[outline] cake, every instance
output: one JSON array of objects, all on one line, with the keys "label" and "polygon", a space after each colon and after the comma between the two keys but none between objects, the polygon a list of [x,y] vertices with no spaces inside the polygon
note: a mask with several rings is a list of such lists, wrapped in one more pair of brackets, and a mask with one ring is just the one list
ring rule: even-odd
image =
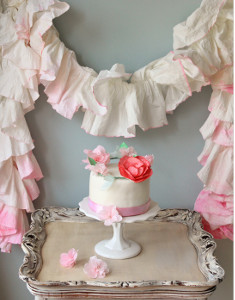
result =
[{"label": "cake", "polygon": [[[133,147],[128,147],[124,142],[114,153],[110,154],[101,146],[96,147],[94,150],[84,150],[88,157],[84,162],[88,163],[86,168],[90,170],[89,193],[88,202],[90,209],[98,213],[103,209],[115,207],[118,212],[122,217],[138,215],[145,213],[149,209],[150,201],[150,177],[152,173],[151,165],[153,160],[153,155],[141,156],[137,156]],[[119,163],[110,163],[110,160],[119,160]]]}]

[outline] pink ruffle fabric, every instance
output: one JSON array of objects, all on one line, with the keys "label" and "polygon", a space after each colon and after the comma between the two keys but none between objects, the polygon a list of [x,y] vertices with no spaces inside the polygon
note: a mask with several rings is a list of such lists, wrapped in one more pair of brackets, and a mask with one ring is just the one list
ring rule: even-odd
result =
[{"label": "pink ruffle fabric", "polygon": [[202,221],[204,228],[204,229],[212,234],[214,238],[219,239],[223,239],[227,238],[231,240],[233,240],[233,224],[225,225],[226,226],[221,226],[214,230],[213,230],[208,222],[207,223],[203,217]]},{"label": "pink ruffle fabric", "polygon": [[14,244],[20,244],[22,240],[22,238],[25,232],[29,229],[28,222],[25,212],[25,211],[17,208],[6,205],[0,202],[0,221],[1,219],[0,226],[0,247],[2,252],[7,252],[7,253],[11,252],[11,245]]},{"label": "pink ruffle fabric", "polygon": [[34,179],[38,180],[42,178],[42,174],[39,166],[32,152],[29,152],[21,156],[12,156],[7,160],[0,162],[0,175],[1,179],[0,186],[0,232],[0,247],[3,252],[10,252],[11,248],[11,244],[20,244],[24,233],[28,228],[28,223],[25,212],[34,212],[32,201],[37,198],[39,194],[39,189]]},{"label": "pink ruffle fabric", "polygon": [[[204,188],[199,195],[195,203],[195,209],[202,214],[205,229],[212,233],[215,238],[226,238],[233,239],[233,44],[233,2],[230,0],[223,0],[209,1],[203,0],[200,8],[193,13],[186,21],[176,26],[174,30],[174,42],[175,52],[182,57],[189,58],[201,71],[209,80],[213,90],[209,106],[210,115],[200,130],[205,142],[205,146],[198,159],[204,167],[197,173],[204,185]],[[199,21],[205,16],[203,23]]]},{"label": "pink ruffle fabric", "polygon": [[[175,110],[178,105],[204,86],[211,84],[213,91],[209,106],[210,116],[201,129],[206,145],[199,159],[204,166],[198,175],[205,185],[205,189],[212,193],[231,197],[233,192],[232,172],[233,158],[233,46],[233,0],[203,0],[200,7],[185,21],[174,28],[174,50],[162,58],[152,62],[133,74],[126,74],[124,66],[116,64],[110,70],[102,71],[98,74],[90,68],[79,66],[73,52],[65,47],[52,23],[54,18],[60,16],[69,9],[69,4],[55,0],[33,1],[35,0],[9,1],[4,0],[1,4],[0,15],[0,43],[1,47],[0,88],[0,174],[4,174],[0,183],[0,204],[5,205],[4,211],[19,210],[15,215],[15,220],[21,220],[20,226],[15,225],[15,237],[2,234],[0,246],[3,251],[9,251],[12,243],[18,243],[26,227],[25,210],[33,211],[32,202],[40,193],[34,180],[38,180],[43,176],[32,152],[34,145],[24,118],[24,114],[34,109],[34,103],[39,96],[38,85],[42,82],[49,102],[56,111],[70,120],[75,113],[81,106],[85,111],[82,127],[89,134],[96,135],[134,137],[136,133],[136,125],[144,130],[160,127],[167,124],[166,114]],[[231,238],[231,224],[219,224],[215,231]],[[197,209],[207,218],[209,228],[214,228],[212,218],[208,218],[206,206],[199,202]],[[217,202],[206,195],[211,206],[217,207]],[[224,210],[232,211],[225,205]]]},{"label": "pink ruffle fabric", "polygon": [[233,194],[233,147],[223,146],[216,144],[210,140],[206,140],[205,148],[199,157],[199,160],[203,167],[198,173],[198,176],[202,182],[206,185],[209,190],[213,191],[218,194],[224,194],[229,195]]},{"label": "pink ruffle fabric", "polygon": [[221,226],[227,226],[233,223],[233,196],[221,195],[211,192],[205,189],[200,192],[200,193],[195,203],[195,210],[203,214],[204,219],[209,223],[212,230],[215,230]]},{"label": "pink ruffle fabric", "polygon": [[234,127],[232,122],[220,121],[222,120],[217,119],[212,115],[214,114],[210,114],[208,118],[204,124],[201,128],[200,131],[205,141],[207,139],[212,139],[212,142],[219,145],[224,146],[233,146],[233,135]]},{"label": "pink ruffle fabric", "polygon": [[55,0],[48,0],[37,2],[30,0],[27,1],[2,1],[1,5],[0,20],[0,40],[1,50],[0,85],[0,174],[1,178],[0,187],[0,203],[1,209],[0,226],[1,230],[0,243],[1,250],[7,252],[11,251],[11,244],[20,244],[23,235],[28,227],[25,211],[32,212],[34,209],[32,201],[37,198],[39,194],[39,190],[35,181],[43,177],[39,166],[32,152],[34,145],[24,117],[24,114],[34,109],[34,103],[39,96],[38,90],[39,80],[39,74],[41,67],[41,53],[44,47],[43,35],[47,32],[52,25],[52,19],[62,14],[68,9],[68,5]]}]

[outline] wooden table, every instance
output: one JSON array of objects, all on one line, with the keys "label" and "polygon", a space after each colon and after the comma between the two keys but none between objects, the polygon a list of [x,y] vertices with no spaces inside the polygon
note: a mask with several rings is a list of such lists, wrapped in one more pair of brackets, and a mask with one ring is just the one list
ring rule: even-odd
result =
[{"label": "wooden table", "polygon": [[[223,279],[224,271],[217,262],[213,254],[216,245],[211,235],[201,229],[201,219],[198,213],[183,209],[172,209],[160,210],[154,217],[147,221],[129,224],[125,224],[124,235],[142,245],[142,252],[134,258],[123,260],[113,260],[103,258],[107,263],[111,271],[107,277],[102,279],[89,279],[83,271],[84,264],[88,261],[90,256],[95,255],[94,248],[95,244],[101,240],[112,238],[112,228],[105,227],[103,223],[87,217],[77,209],[59,208],[52,207],[39,209],[32,214],[32,221],[30,230],[24,236],[22,246],[25,253],[24,262],[19,271],[20,278],[25,281],[30,292],[38,299],[76,299],[80,298],[93,299],[200,299],[207,299],[215,289],[217,284]],[[66,252],[71,248],[79,249],[78,261],[75,267],[67,270],[59,265],[59,257],[62,252]]]}]

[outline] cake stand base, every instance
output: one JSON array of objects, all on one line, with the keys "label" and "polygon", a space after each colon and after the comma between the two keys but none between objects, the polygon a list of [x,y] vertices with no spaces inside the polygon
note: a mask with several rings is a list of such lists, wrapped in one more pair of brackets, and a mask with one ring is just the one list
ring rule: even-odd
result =
[{"label": "cake stand base", "polygon": [[120,250],[116,250],[108,248],[107,245],[108,244],[110,240],[104,240],[96,244],[95,248],[95,252],[100,256],[112,259],[125,259],[133,257],[138,255],[141,251],[141,246],[135,242],[134,241],[128,240],[129,244],[129,248],[124,249]]},{"label": "cake stand base", "polygon": [[137,243],[131,240],[126,240],[123,235],[123,223],[119,222],[120,223],[114,223],[112,224],[113,230],[113,235],[112,239],[108,240],[104,240],[96,244],[95,248],[95,252],[99,255],[107,258],[114,259],[125,259],[133,257],[139,254],[141,250],[141,246]]},{"label": "cake stand base", "polygon": [[[131,240],[126,240],[123,235],[123,227],[126,223],[130,223],[143,221],[147,220],[152,217],[156,216],[157,212],[161,209],[160,208],[157,203],[151,200],[150,206],[149,210],[145,213],[141,215],[127,217],[123,217],[121,222],[114,223],[112,224],[113,230],[113,237],[109,240],[105,240],[101,241],[95,245],[95,252],[99,255],[107,258],[114,259],[125,259],[137,256],[141,251],[141,246],[137,243]],[[80,211],[86,214],[86,216],[91,217],[95,219],[100,220],[99,215],[95,212],[90,209],[88,202],[88,196],[79,203]]]}]

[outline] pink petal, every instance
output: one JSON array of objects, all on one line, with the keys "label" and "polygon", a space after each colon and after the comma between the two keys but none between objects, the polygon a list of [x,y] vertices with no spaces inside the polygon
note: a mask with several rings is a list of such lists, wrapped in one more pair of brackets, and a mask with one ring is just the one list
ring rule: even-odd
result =
[{"label": "pink petal", "polygon": [[92,151],[95,153],[99,155],[101,154],[105,154],[106,152],[105,148],[103,146],[99,145]]},{"label": "pink petal", "polygon": [[154,159],[154,155],[146,155],[145,158],[147,160],[151,163],[149,164],[152,165]]},{"label": "pink petal", "polygon": [[85,264],[83,270],[86,275],[91,278],[103,278],[108,274],[109,270],[107,264],[103,260],[99,259],[95,256],[91,256],[88,262],[88,263]]},{"label": "pink petal", "polygon": [[90,167],[90,170],[97,174],[99,173],[103,175],[106,175],[108,172],[108,170],[105,164],[101,163],[97,163],[96,165]]},{"label": "pink petal", "polygon": [[122,220],[122,216],[119,213],[116,208],[116,206],[109,206],[107,207],[103,207],[102,210],[98,211],[98,215],[101,220],[105,220],[104,224],[105,226],[109,226],[116,222],[120,222]]},{"label": "pink petal", "polygon": [[76,250],[73,248],[69,250],[68,253],[62,253],[60,256],[60,263],[63,267],[67,268],[71,268],[75,265],[77,257],[77,254],[78,250]]},{"label": "pink petal", "polygon": [[119,150],[121,154],[122,158],[124,156],[133,156],[137,154],[134,148],[132,147],[128,147],[130,148],[120,148]]},{"label": "pink petal", "polygon": [[106,152],[105,148],[103,146],[99,145],[93,150],[91,150],[85,149],[84,152],[89,157],[93,159],[97,162],[99,162],[103,164],[107,164],[110,160],[110,154]]}]

